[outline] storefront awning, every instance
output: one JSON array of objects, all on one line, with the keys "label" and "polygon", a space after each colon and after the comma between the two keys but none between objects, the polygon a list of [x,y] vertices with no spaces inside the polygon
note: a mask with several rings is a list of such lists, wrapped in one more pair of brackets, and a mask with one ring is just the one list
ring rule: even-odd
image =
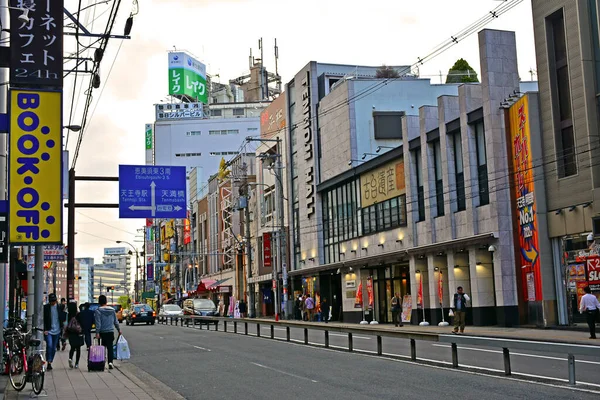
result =
[{"label": "storefront awning", "polygon": [[219,286],[224,286],[224,282],[225,283],[230,280],[230,278],[226,278],[214,282],[214,283],[208,286],[207,285],[207,289],[212,290],[217,290]]},{"label": "storefront awning", "polygon": [[498,238],[498,233],[487,233],[454,240],[441,242],[399,250],[363,257],[357,257],[356,259],[327,264],[309,268],[305,268],[289,272],[289,276],[306,276],[318,273],[322,271],[343,267],[351,267],[369,265],[369,263],[377,263],[393,257],[424,254],[442,251],[447,251],[451,249],[459,249],[469,245],[480,244]]}]

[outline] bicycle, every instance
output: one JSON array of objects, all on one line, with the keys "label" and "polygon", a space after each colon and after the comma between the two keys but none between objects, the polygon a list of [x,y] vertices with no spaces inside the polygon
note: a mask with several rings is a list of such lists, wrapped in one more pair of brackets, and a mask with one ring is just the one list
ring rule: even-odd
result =
[{"label": "bicycle", "polygon": [[[33,330],[43,332],[43,330],[36,327],[24,334],[20,333],[16,338],[20,349],[12,355],[10,362],[9,376],[11,384],[15,390],[19,391],[23,390],[28,382],[32,382],[33,391],[37,396],[42,392],[45,378],[45,368],[46,362],[43,355],[43,351],[39,349],[34,350],[31,348],[39,348],[42,340],[30,337]],[[30,354],[28,357],[28,349]]]},{"label": "bicycle", "polygon": [[23,321],[18,318],[12,318],[3,322],[8,322],[7,326],[3,330],[4,334],[3,335],[4,339],[3,346],[4,350],[3,357],[3,361],[4,369],[3,374],[8,376],[9,372],[10,360],[15,351],[19,352],[19,348],[15,346],[15,342],[14,337],[20,335],[22,331],[23,327]]}]

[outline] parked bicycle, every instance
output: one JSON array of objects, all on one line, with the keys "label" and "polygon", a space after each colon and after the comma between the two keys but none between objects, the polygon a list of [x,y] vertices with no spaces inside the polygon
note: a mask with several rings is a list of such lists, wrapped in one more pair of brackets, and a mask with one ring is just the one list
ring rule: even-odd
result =
[{"label": "parked bicycle", "polygon": [[36,395],[40,394],[43,389],[45,374],[45,366],[46,362],[43,355],[43,351],[40,347],[41,343],[41,339],[32,338],[32,331],[36,331],[43,332],[43,329],[35,327],[26,333],[13,336],[19,351],[15,351],[10,360],[9,376],[11,384],[15,390],[19,391],[23,390],[28,382],[32,382],[33,391]]},{"label": "parked bicycle", "polygon": [[10,360],[15,351],[19,351],[19,347],[15,345],[15,336],[19,336],[23,330],[23,320],[16,318],[12,318],[4,321],[5,328],[3,329],[4,335],[3,333],[4,340],[3,345],[4,351],[3,356],[4,374],[8,376],[9,372]]}]

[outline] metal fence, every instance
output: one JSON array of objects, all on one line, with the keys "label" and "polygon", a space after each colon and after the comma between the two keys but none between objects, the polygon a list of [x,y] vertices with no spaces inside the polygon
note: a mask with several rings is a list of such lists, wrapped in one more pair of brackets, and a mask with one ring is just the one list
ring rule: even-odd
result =
[{"label": "metal fence", "polygon": [[[600,357],[600,346],[590,345],[582,345],[559,342],[547,342],[488,337],[445,334],[399,330],[389,330],[368,326],[360,326],[352,327],[289,321],[274,321],[250,319],[235,319],[220,317],[180,316],[169,317],[159,316],[157,319],[159,324],[193,327],[198,325],[201,330],[203,325],[209,329],[212,325],[217,332],[221,323],[223,332],[248,335],[250,327],[255,326],[257,337],[261,337],[261,326],[270,326],[270,338],[276,340],[292,341],[291,336],[291,328],[303,329],[303,338],[302,343],[309,346],[309,329],[324,331],[324,348],[330,348],[329,337],[330,332],[343,333],[347,335],[347,348],[350,352],[354,351],[353,335],[367,335],[376,337],[377,345],[377,354],[383,357],[383,337],[410,340],[410,360],[417,362],[417,341],[425,341],[445,343],[450,344],[452,359],[452,368],[459,368],[459,362],[458,345],[497,348],[501,348],[503,353],[504,369],[504,374],[509,377],[512,373],[510,351],[515,350],[520,350],[563,354],[567,354],[568,382],[572,385],[576,385],[575,356],[583,356]],[[285,327],[286,333],[285,339],[275,337],[275,326]],[[243,327],[243,332],[239,332],[239,327]]]}]

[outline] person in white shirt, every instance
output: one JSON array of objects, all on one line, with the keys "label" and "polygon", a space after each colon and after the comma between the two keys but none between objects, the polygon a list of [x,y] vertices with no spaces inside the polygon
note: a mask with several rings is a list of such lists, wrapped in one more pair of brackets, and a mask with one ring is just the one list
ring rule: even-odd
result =
[{"label": "person in white shirt", "polygon": [[586,294],[581,298],[579,311],[582,313],[586,312],[586,317],[590,332],[590,339],[596,339],[595,324],[596,317],[600,309],[600,303],[595,295],[591,294],[591,290],[589,286],[585,286],[584,290]]},{"label": "person in white shirt", "polygon": [[466,318],[467,302],[471,301],[468,295],[464,293],[463,288],[459,286],[451,301],[451,308],[453,309],[454,317],[454,329],[451,333],[458,334],[458,333],[462,334],[464,333]]}]

